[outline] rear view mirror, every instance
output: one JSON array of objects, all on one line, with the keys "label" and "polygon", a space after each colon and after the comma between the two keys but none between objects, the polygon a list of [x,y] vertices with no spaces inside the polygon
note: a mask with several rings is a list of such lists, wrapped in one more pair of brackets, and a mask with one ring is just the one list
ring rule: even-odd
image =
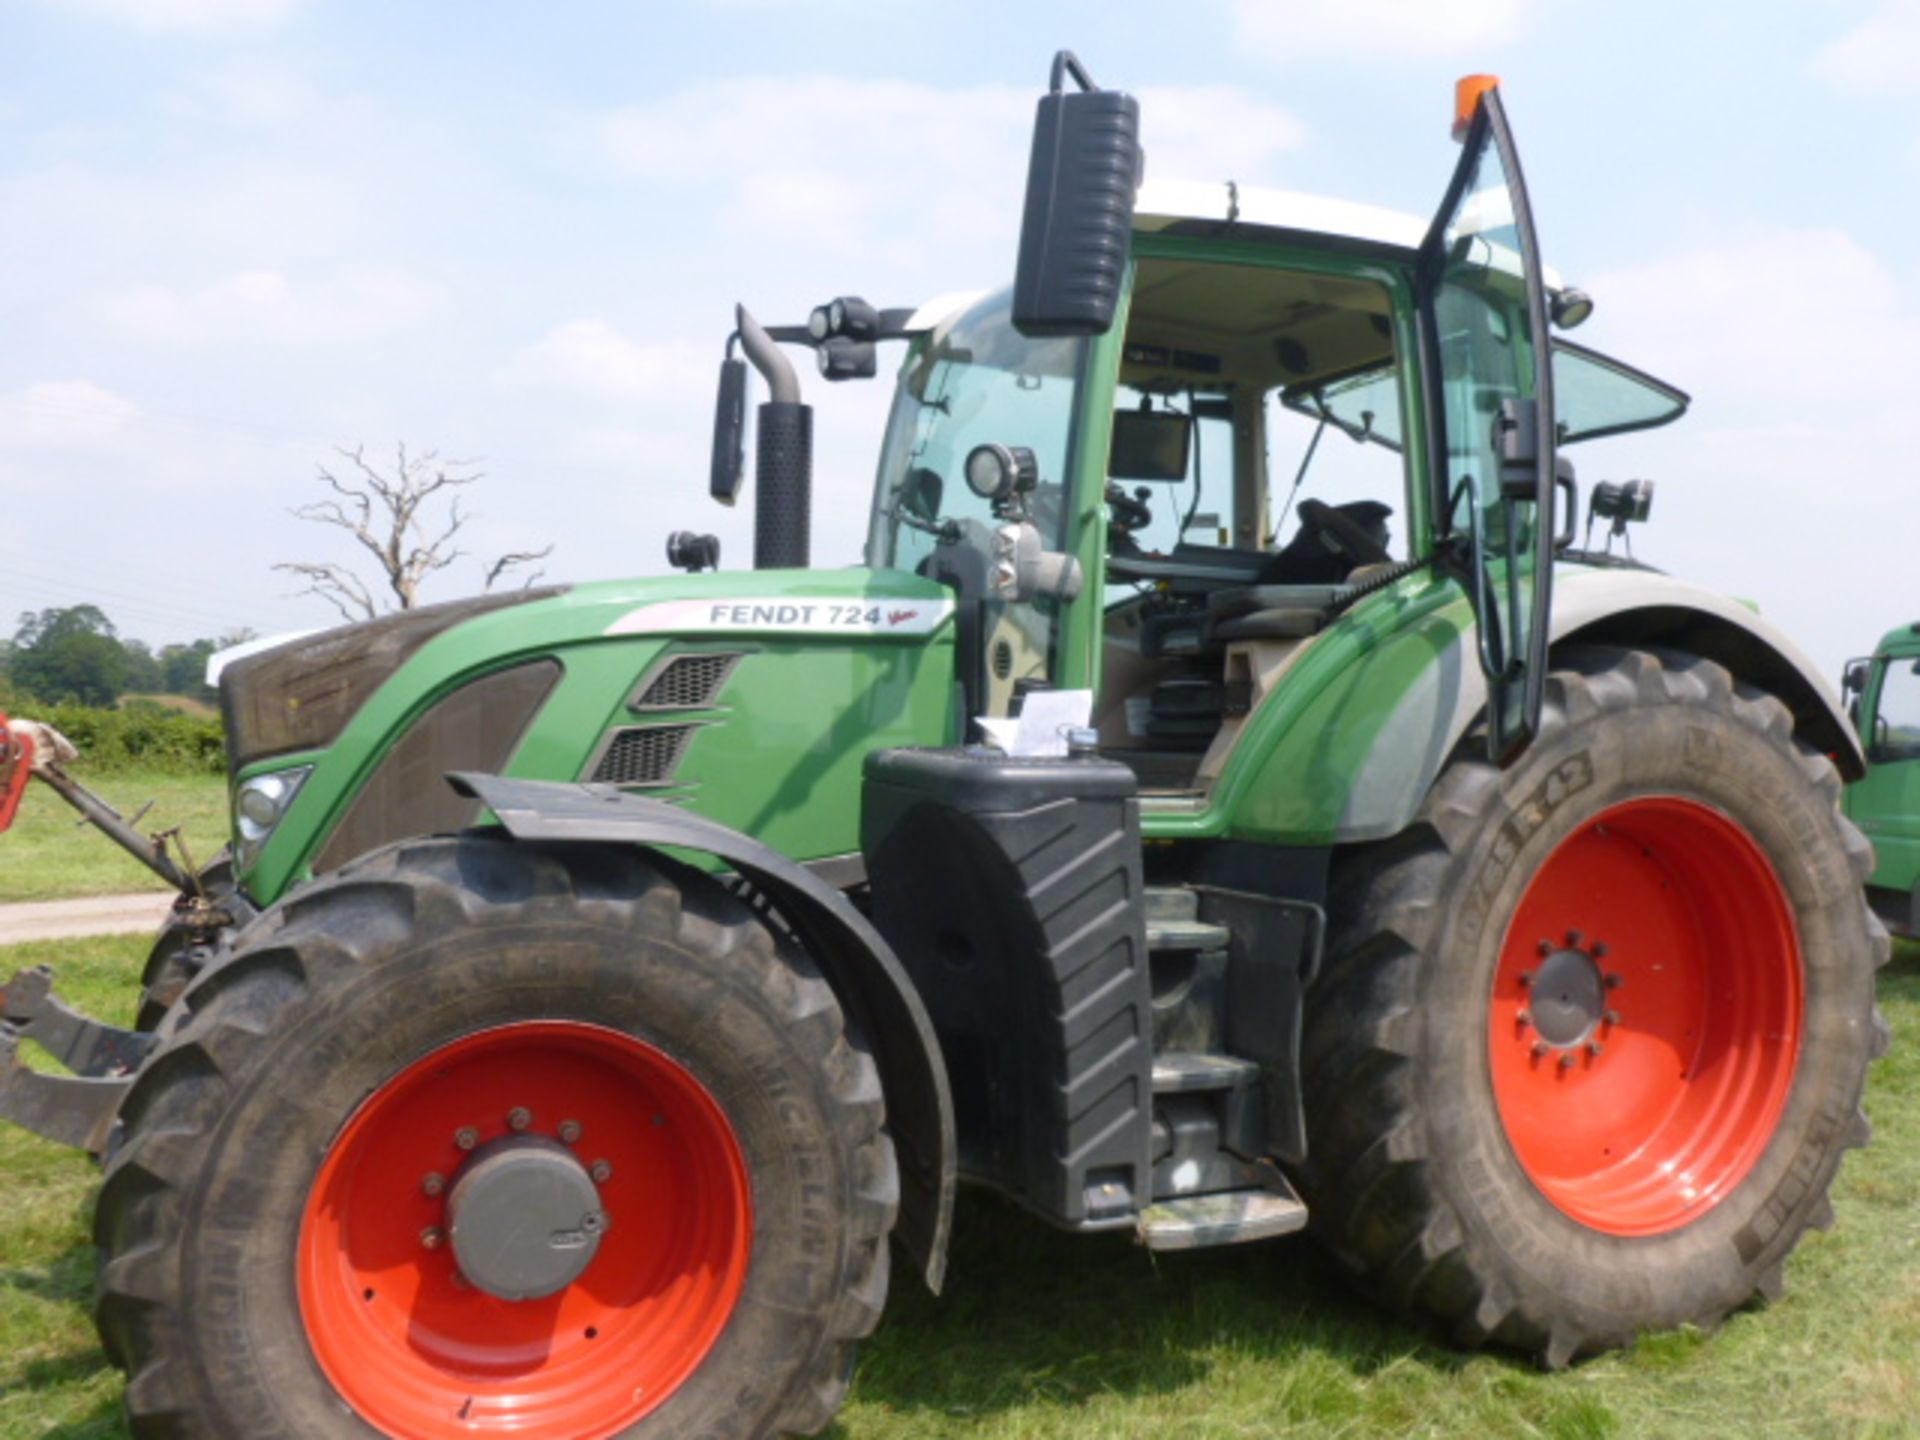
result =
[{"label": "rear view mirror", "polygon": [[1188,474],[1193,422],[1188,415],[1167,411],[1121,410],[1114,413],[1108,474],[1115,479],[1169,482],[1184,480]]},{"label": "rear view mirror", "polygon": [[[1073,55],[1062,50],[1053,61],[1050,89],[1037,107],[1012,306],[1015,330],[1028,337],[1101,335],[1111,328],[1124,276],[1137,189],[1142,175],[1138,102],[1129,94],[1099,90]],[[1063,87],[1069,73],[1081,89],[1070,91]]]},{"label": "rear view mirror", "polygon": [[921,521],[931,523],[939,519],[942,504],[944,484],[941,476],[930,468],[916,467],[907,474],[900,488],[898,503],[903,512]]},{"label": "rear view mirror", "polygon": [[710,476],[710,493],[720,504],[731,506],[736,502],[743,476],[744,431],[747,379],[747,363],[738,357],[723,360],[718,381]]},{"label": "rear view mirror", "polygon": [[1860,694],[1865,688],[1868,674],[1868,662],[1863,659],[1848,662],[1844,670],[1842,680],[1843,693]]}]

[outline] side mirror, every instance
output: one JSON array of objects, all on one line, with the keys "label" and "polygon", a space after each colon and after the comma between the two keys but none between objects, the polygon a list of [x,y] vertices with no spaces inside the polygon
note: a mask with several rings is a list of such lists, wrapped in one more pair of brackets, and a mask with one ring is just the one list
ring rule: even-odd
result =
[{"label": "side mirror", "polygon": [[1863,693],[1868,679],[1868,662],[1864,660],[1855,660],[1848,663],[1843,671],[1842,684],[1843,692],[1857,695]]},{"label": "side mirror", "polygon": [[941,514],[944,486],[943,479],[938,473],[927,467],[916,467],[907,474],[900,489],[898,503],[905,514],[926,523],[936,522]]},{"label": "side mirror", "polygon": [[747,383],[747,364],[742,358],[723,359],[718,382],[710,477],[710,494],[721,504],[731,506],[736,502],[742,483],[744,463],[744,423]]},{"label": "side mirror", "polygon": [[[1144,167],[1139,141],[1139,105],[1132,95],[1098,89],[1072,53],[1061,50],[1054,59],[1049,90],[1037,106],[1012,305],[1013,326],[1025,337],[1099,336],[1111,329],[1125,272],[1137,190]],[[1069,73],[1081,89],[1070,91],[1063,87]]]}]

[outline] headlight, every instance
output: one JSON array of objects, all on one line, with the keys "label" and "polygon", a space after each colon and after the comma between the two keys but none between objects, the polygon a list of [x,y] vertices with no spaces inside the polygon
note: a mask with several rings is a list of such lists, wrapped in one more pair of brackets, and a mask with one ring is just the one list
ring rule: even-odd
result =
[{"label": "headlight", "polygon": [[256,776],[242,783],[234,795],[236,868],[241,871],[249,870],[313,767],[308,765]]}]

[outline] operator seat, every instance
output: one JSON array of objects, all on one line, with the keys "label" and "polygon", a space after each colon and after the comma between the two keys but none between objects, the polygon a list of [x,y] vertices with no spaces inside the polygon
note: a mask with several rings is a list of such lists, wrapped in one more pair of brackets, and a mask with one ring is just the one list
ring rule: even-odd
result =
[{"label": "operator seat", "polygon": [[[1360,562],[1345,551],[1331,533],[1314,525],[1303,524],[1289,542],[1269,559],[1256,576],[1256,585],[1336,584],[1347,579]],[[1377,541],[1383,551],[1389,547],[1390,537],[1387,521],[1393,510],[1385,502],[1362,500],[1333,505],[1330,509],[1352,521]]]}]

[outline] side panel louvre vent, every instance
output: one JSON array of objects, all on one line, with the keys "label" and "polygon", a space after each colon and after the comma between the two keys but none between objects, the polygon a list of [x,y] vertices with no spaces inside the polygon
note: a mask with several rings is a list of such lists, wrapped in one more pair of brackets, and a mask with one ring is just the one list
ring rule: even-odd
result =
[{"label": "side panel louvre vent", "polygon": [[662,784],[671,779],[697,726],[691,725],[627,728],[614,732],[591,776],[592,781],[620,785]]},{"label": "side panel louvre vent", "polygon": [[740,656],[736,654],[694,654],[675,657],[649,681],[630,707],[637,710],[703,708],[712,704]]}]

